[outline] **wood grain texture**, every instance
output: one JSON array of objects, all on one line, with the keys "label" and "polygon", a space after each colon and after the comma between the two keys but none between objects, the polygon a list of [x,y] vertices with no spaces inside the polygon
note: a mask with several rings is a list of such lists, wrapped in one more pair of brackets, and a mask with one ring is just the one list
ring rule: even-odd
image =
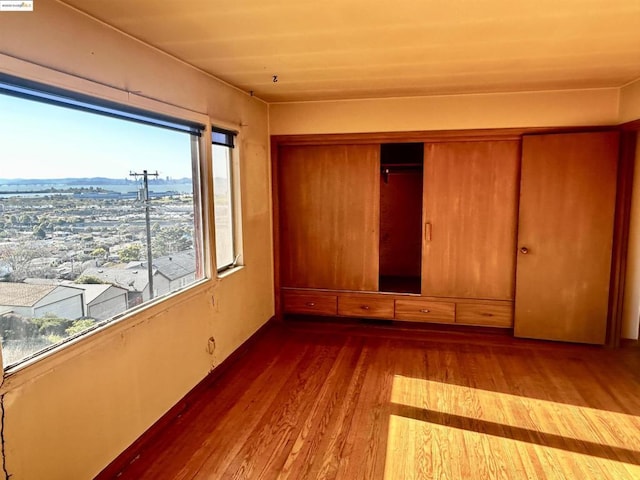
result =
[{"label": "wood grain texture", "polygon": [[[624,310],[624,303],[631,218],[631,210],[636,153],[638,146],[638,137],[640,129],[640,122],[626,126],[620,134],[620,154],[618,172],[612,254],[611,289],[609,311],[610,311],[607,335],[607,344],[612,347],[620,347]],[[635,126],[636,130],[627,130]]]},{"label": "wood grain texture", "polygon": [[404,299],[395,301],[395,319],[399,320],[420,322],[452,323],[455,321],[456,307],[455,303],[447,302],[436,302],[420,299]]},{"label": "wood grain texture", "polygon": [[281,243],[280,238],[280,215],[279,182],[279,166],[278,155],[279,150],[277,142],[271,142],[270,146],[271,164],[272,198],[272,220],[273,226],[272,230],[273,238],[274,285],[274,300],[275,318],[282,321],[283,310],[281,290],[280,267],[280,247]]},{"label": "wood grain texture", "polygon": [[[459,130],[384,132],[322,134],[271,135],[271,143],[277,146],[294,145],[319,145],[370,144],[408,142],[419,142],[430,143],[459,141],[512,140],[519,141],[524,134],[571,133],[591,131],[595,128],[602,130],[616,130],[616,127],[602,125],[600,126],[566,127],[534,127],[512,128],[476,129]],[[630,122],[621,126],[632,129],[637,126],[636,122]]]},{"label": "wood grain texture", "polygon": [[476,304],[458,303],[456,306],[456,323],[471,325],[477,325],[501,327],[513,327],[513,305],[492,305]]},{"label": "wood grain texture", "polygon": [[199,397],[135,460],[111,478],[130,479],[264,479],[384,480],[395,479],[579,479],[631,480],[640,478],[640,357],[635,349],[614,350],[488,335],[459,335],[400,328],[301,322],[278,322],[225,374],[201,392]]},{"label": "wood grain texture", "polygon": [[337,315],[337,296],[319,295],[311,293],[305,293],[285,292],[283,295],[284,312],[290,313],[316,314],[321,315]]},{"label": "wood grain texture", "polygon": [[481,142],[451,142],[425,145],[424,186],[424,204],[423,209],[425,229],[424,233],[422,275],[422,294],[434,296],[513,300],[519,167],[519,141],[485,141]]},{"label": "wood grain texture", "polygon": [[523,139],[523,148],[518,247],[527,247],[528,253],[518,255],[514,334],[525,337],[600,344],[605,342],[607,324],[616,185],[619,135],[615,132],[590,133],[529,136]]},{"label": "wood grain texture", "polygon": [[282,286],[343,289],[350,290],[378,290],[379,232],[379,145],[343,146],[280,147],[278,155],[280,231],[280,280]]},{"label": "wood grain texture", "polygon": [[345,294],[341,294],[338,298],[338,314],[342,316],[389,319],[393,319],[394,315],[394,299],[382,296],[368,296]]}]

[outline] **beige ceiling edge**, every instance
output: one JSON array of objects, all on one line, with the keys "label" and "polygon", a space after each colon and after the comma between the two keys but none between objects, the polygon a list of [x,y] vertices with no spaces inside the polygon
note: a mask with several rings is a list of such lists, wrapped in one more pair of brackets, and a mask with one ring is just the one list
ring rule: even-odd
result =
[{"label": "beige ceiling edge", "polygon": [[[412,99],[423,99],[428,98],[432,99],[443,98],[462,98],[508,96],[514,96],[563,93],[568,92],[585,92],[604,91],[619,90],[623,87],[609,86],[611,87],[600,87],[573,89],[522,90],[517,91],[485,92],[453,93],[446,94],[412,95],[356,98],[332,99],[308,100],[278,101],[267,102],[271,105],[284,105],[299,104],[349,102],[386,101],[392,101]],[[634,84],[635,80],[624,85]]]},{"label": "beige ceiling edge", "polygon": [[265,104],[269,104],[266,101],[214,75],[161,49],[138,38],[103,21],[74,6],[67,3],[63,0],[54,0],[59,4],[77,13],[134,41],[188,67],[238,92],[255,99]]},{"label": "beige ceiling edge", "polygon": [[619,123],[624,123],[640,119],[640,79],[637,80],[624,86],[620,89],[619,112]]},{"label": "beige ceiling edge", "polygon": [[483,94],[471,94],[440,96],[388,98],[360,100],[322,101],[312,102],[274,103],[270,105],[270,131],[272,135],[325,133],[344,133],[475,129],[486,128],[544,127],[614,125],[619,123],[619,87],[593,89]]}]

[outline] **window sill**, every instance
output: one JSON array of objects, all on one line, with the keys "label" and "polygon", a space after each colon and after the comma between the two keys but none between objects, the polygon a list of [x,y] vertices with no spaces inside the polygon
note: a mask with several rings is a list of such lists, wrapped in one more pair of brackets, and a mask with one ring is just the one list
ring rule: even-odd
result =
[{"label": "window sill", "polygon": [[244,269],[246,267],[243,265],[239,265],[234,267],[226,269],[222,271],[217,273],[217,278],[221,280],[235,273]]},{"label": "window sill", "polygon": [[15,365],[4,371],[3,381],[0,388],[0,395],[18,387],[72,359],[88,350],[94,349],[111,338],[137,326],[170,309],[190,300],[195,296],[204,295],[212,295],[212,287],[211,280],[205,278],[158,301],[147,305],[143,305],[119,318],[96,329],[79,336],[71,341],[43,353],[29,360]]}]

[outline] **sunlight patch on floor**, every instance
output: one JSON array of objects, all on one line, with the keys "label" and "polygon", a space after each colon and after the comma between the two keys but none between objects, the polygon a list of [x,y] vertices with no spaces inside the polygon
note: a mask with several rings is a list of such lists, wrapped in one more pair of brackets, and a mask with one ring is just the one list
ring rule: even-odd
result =
[{"label": "sunlight patch on floor", "polygon": [[614,447],[640,449],[640,418],[632,415],[544,400],[462,386],[417,378],[395,375],[393,380],[391,402],[427,410],[466,417],[560,436]]},{"label": "sunlight patch on floor", "polygon": [[393,415],[390,417],[384,480],[459,479],[563,479],[595,479],[634,480],[640,478],[640,466],[549,447],[463,430],[441,425],[434,425],[423,421]]},{"label": "sunlight patch on floor", "polygon": [[386,454],[385,479],[455,479],[572,478],[640,479],[640,420],[635,416],[539,399],[396,375],[393,381],[391,400],[393,413],[390,417]]}]

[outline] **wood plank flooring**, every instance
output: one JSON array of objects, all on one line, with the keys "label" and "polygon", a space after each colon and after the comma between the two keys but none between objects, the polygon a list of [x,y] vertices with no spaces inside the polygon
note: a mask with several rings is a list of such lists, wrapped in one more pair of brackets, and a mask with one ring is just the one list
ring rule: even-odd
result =
[{"label": "wood plank flooring", "polygon": [[245,355],[161,434],[118,478],[123,479],[403,479],[640,479],[640,349],[607,350],[603,348],[514,339],[508,336],[418,330],[411,328],[313,322],[288,322],[272,326]]}]

